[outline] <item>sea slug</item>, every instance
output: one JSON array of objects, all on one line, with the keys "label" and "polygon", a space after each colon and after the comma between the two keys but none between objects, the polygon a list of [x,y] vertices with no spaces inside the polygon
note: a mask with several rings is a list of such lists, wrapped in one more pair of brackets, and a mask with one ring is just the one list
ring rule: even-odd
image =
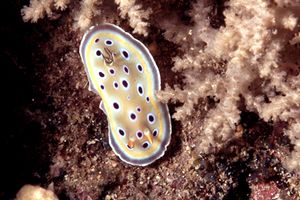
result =
[{"label": "sea slug", "polygon": [[152,56],[146,47],[139,41],[119,27],[112,24],[102,24],[90,28],[83,37],[80,47],[80,53],[89,82],[89,89],[95,93],[100,95],[102,99],[100,107],[106,115],[109,123],[109,143],[115,153],[125,162],[133,165],[144,166],[148,165],[164,155],[166,149],[170,142],[171,134],[171,123],[169,111],[167,105],[159,102],[156,96],[156,92],[160,89],[161,82],[159,70]]}]

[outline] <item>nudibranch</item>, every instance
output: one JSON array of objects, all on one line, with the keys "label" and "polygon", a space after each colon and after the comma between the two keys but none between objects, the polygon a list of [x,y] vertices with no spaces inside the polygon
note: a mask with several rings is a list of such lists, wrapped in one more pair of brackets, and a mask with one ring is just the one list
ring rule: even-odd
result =
[{"label": "nudibranch", "polygon": [[102,99],[100,104],[100,108],[106,114],[109,126],[108,129],[109,143],[114,152],[123,161],[132,165],[143,166],[149,165],[164,155],[166,149],[170,142],[171,134],[171,123],[169,111],[167,105],[160,102],[156,96],[156,92],[160,90],[161,80],[158,68],[152,56],[147,48],[139,41],[119,27],[112,24],[102,24],[90,28],[83,37],[80,47],[80,54],[89,82],[89,90],[99,94]]}]

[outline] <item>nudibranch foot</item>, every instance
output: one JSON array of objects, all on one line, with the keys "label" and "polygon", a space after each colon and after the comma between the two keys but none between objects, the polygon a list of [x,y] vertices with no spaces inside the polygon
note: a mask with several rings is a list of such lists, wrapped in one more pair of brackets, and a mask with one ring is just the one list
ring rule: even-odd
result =
[{"label": "nudibranch foot", "polygon": [[117,26],[110,24],[103,24],[91,27],[83,37],[80,47],[80,54],[85,67],[89,82],[89,89],[101,96],[102,100],[99,107],[107,116],[109,127],[109,143],[113,150],[119,157],[123,161],[130,164],[140,166],[146,166],[163,156],[166,149],[170,142],[171,134],[171,123],[169,111],[167,105],[160,102],[156,97],[156,93],[160,88],[161,82],[159,70],[152,56],[146,47],[132,36]]}]

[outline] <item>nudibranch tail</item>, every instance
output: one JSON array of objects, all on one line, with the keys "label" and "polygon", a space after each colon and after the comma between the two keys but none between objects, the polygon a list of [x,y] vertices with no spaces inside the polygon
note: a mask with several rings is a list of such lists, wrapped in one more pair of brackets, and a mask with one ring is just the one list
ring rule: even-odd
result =
[{"label": "nudibranch tail", "polygon": [[161,80],[158,68],[153,58],[148,49],[131,35],[115,25],[109,24],[102,24],[90,28],[83,37],[80,47],[80,55],[85,67],[89,82],[89,89],[101,96],[102,100],[100,107],[106,115],[109,123],[109,143],[115,153],[125,162],[133,165],[144,166],[148,165],[163,156],[166,149],[170,142],[171,134],[171,123],[169,111],[167,105],[160,102],[156,97],[156,93],[160,88]]}]

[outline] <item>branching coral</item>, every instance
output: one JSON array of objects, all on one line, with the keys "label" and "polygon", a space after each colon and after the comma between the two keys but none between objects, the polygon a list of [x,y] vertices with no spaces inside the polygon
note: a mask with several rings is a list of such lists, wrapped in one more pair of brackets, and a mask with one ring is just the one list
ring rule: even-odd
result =
[{"label": "branching coral", "polygon": [[96,0],[85,0],[81,2],[81,7],[80,12],[75,18],[76,24],[80,29],[85,30],[92,25],[92,19],[96,17],[101,15],[101,10],[96,6],[100,6],[102,3],[102,1]]},{"label": "branching coral", "polygon": [[25,22],[30,21],[34,23],[38,21],[38,19],[42,19],[43,18],[47,15],[50,19],[53,15],[53,9],[59,10],[63,10],[67,8],[67,6],[70,2],[70,0],[40,0],[42,1],[35,0],[31,0],[29,6],[24,6],[24,7],[21,11],[21,12],[23,19]]},{"label": "branching coral", "polygon": [[290,42],[291,45],[296,45],[294,44],[300,43],[300,32],[296,33],[298,34],[295,34],[294,38],[291,39]]},{"label": "branching coral", "polygon": [[[242,98],[248,110],[257,112],[263,120],[284,121],[295,120],[287,132],[296,146],[292,158],[300,157],[296,147],[300,140],[299,134],[294,127],[299,125],[300,121],[299,61],[295,60],[288,63],[283,63],[282,57],[286,48],[292,48],[288,45],[295,44],[297,40],[297,35],[290,44],[287,42],[292,39],[297,30],[298,17],[295,11],[300,5],[292,1],[282,1],[275,3],[264,1],[232,0],[228,2],[224,11],[225,25],[218,30],[212,29],[208,20],[208,14],[212,9],[208,1],[199,1],[195,3],[191,15],[194,21],[194,26],[188,27],[189,31],[178,30],[165,23],[160,23],[161,27],[166,29],[166,38],[180,45],[185,53],[182,57],[174,58],[175,64],[174,71],[183,73],[185,86],[181,90],[177,85],[173,90],[168,87],[159,95],[164,101],[168,100],[179,101],[183,103],[182,107],[177,108],[174,118],[182,121],[183,124],[187,123],[186,118],[193,114],[195,106],[200,102],[207,103],[207,97],[214,97],[217,101],[215,108],[203,110],[205,117],[199,130],[195,130],[200,137],[200,152],[207,152],[212,147],[217,147],[234,137],[233,133],[236,125],[239,121],[241,112],[239,108]],[[298,73],[291,74],[291,68]],[[287,5],[295,7],[288,10]],[[204,42],[205,46],[198,45]],[[183,36],[178,39],[177,35]]]},{"label": "branching coral", "polygon": [[119,6],[120,12],[120,16],[123,18],[127,17],[125,16],[127,15],[129,19],[129,23],[132,28],[134,28],[134,29],[133,33],[137,33],[142,34],[145,36],[147,36],[148,32],[147,33],[147,28],[149,25],[148,23],[143,20],[148,20],[150,15],[152,12],[153,11],[149,8],[146,10],[141,9],[142,7],[141,5],[135,4],[135,0],[115,0],[116,4],[120,5]]},{"label": "branching coral", "polygon": [[[300,132],[299,134],[300,126],[300,120],[292,122],[291,123],[288,130],[286,130],[286,133],[294,143],[294,150],[284,161],[285,167],[290,170],[296,170],[299,174],[300,170],[300,165],[299,161],[300,157]],[[298,111],[298,118],[299,120],[300,112],[300,111]]]},{"label": "branching coral", "polygon": [[[129,25],[134,29],[133,32],[147,36],[148,32],[147,28],[150,24],[144,20],[148,20],[152,12],[151,8],[143,10],[141,4],[136,4],[135,0],[134,1],[124,0],[115,0],[115,3],[119,6],[120,14],[120,18],[126,18],[127,15],[129,20]],[[52,19],[53,15],[53,10],[65,10],[70,2],[70,0],[40,0],[42,1],[35,0],[31,0],[29,6],[25,6],[21,11],[22,16],[24,21],[27,22],[27,21],[36,22],[41,19],[47,16]],[[94,19],[98,19],[97,24],[101,21],[107,21],[107,15],[102,17],[100,20],[96,17],[100,16],[107,6],[109,7],[110,2],[103,2],[103,0],[81,0],[81,7],[79,12],[75,14],[75,27],[85,30],[92,25]],[[113,16],[113,13],[108,14]]]}]

